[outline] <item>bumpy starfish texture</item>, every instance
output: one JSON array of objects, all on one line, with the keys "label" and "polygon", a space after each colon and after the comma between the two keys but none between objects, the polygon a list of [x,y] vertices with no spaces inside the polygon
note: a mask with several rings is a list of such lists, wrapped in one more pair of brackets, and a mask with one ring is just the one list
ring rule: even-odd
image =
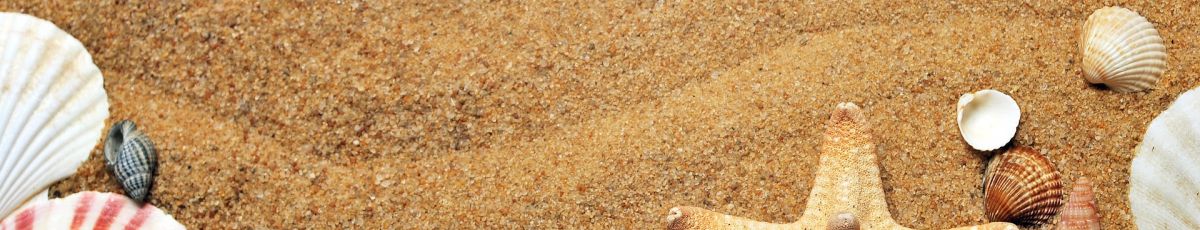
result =
[{"label": "bumpy starfish texture", "polygon": [[[767,223],[719,213],[696,207],[676,207],[671,209],[667,217],[667,229],[826,229],[832,218],[836,218],[839,213],[850,213],[862,229],[910,229],[896,223],[888,212],[876,157],[876,147],[873,141],[865,118],[860,108],[852,103],[842,103],[837,106],[826,124],[816,178],[803,214],[799,221],[788,224]],[[958,228],[956,229],[1018,229],[1012,223],[994,222],[982,225]]]}]

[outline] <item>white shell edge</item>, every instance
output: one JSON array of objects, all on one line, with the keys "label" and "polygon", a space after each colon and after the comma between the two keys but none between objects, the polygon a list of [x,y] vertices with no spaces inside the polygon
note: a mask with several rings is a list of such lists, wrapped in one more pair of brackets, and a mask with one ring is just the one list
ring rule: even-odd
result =
[{"label": "white shell edge", "polygon": [[84,161],[99,140],[105,120],[108,116],[107,96],[103,88],[103,78],[83,44],[50,22],[27,15],[15,13],[0,13],[0,112],[0,138],[0,176],[0,215],[7,215],[33,196],[54,182],[73,174]]},{"label": "white shell edge", "polygon": [[1020,120],[1020,109],[1015,100],[1011,97],[1001,92],[989,89],[985,89],[972,93],[968,93],[961,96],[957,104],[957,120],[960,133],[966,141],[972,148],[983,151],[989,151],[997,149],[1009,143],[1015,134]]},{"label": "white shell edge", "polygon": [[1200,87],[1181,94],[1172,105],[1153,120],[1148,127],[1142,142],[1138,146],[1131,167],[1129,198],[1131,211],[1136,225],[1141,229],[1200,229]]}]

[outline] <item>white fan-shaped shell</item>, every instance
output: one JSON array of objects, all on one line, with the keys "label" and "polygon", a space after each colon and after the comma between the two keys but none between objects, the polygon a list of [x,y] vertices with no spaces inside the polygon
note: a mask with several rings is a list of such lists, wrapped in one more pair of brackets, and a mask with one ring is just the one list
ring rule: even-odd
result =
[{"label": "white fan-shaped shell", "polygon": [[968,144],[977,150],[988,151],[997,149],[1007,144],[1014,137],[1020,118],[1020,110],[1016,102],[1010,96],[995,90],[988,89],[962,95],[957,103],[957,120],[960,132]]},{"label": "white fan-shaped shell", "polygon": [[50,184],[74,173],[99,140],[108,111],[107,97],[102,85],[102,76],[84,47],[79,41],[49,22],[26,15],[11,13],[0,13],[0,155],[0,216],[6,216],[32,196],[43,191]]},{"label": "white fan-shaped shell", "polygon": [[1082,67],[1087,81],[1097,84],[1104,84],[1115,91],[1124,92],[1134,92],[1153,88],[1166,68],[1166,49],[1159,34],[1152,24],[1137,13],[1121,7],[1107,7],[1098,10],[1089,16],[1081,33],[1081,51],[1083,55]]},{"label": "white fan-shaped shell", "polygon": [[1140,229],[1200,229],[1200,87],[1182,94],[1170,107],[1151,122],[1132,162],[1130,181],[1130,203],[1135,222]]},{"label": "white fan-shaped shell", "polygon": [[56,199],[35,203],[20,209],[0,223],[0,230],[53,229],[186,229],[169,215],[152,205],[139,206],[132,200],[119,194],[92,192],[80,192],[60,199]]}]

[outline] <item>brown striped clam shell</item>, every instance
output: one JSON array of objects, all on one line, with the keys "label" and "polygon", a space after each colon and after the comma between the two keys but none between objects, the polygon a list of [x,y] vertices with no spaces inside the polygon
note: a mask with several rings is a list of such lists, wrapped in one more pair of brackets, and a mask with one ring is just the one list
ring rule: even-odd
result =
[{"label": "brown striped clam shell", "polygon": [[1064,193],[1060,175],[1049,161],[1036,150],[1028,147],[1016,146],[990,160],[985,175],[984,193],[985,201],[985,213],[990,222],[1008,222],[1025,226],[1036,226],[1048,223],[1057,213],[1063,204],[1062,198]]},{"label": "brown striped clam shell", "polygon": [[1100,218],[1097,212],[1095,202],[1092,182],[1086,177],[1077,179],[1059,219],[1058,229],[1063,230],[1100,230]]}]

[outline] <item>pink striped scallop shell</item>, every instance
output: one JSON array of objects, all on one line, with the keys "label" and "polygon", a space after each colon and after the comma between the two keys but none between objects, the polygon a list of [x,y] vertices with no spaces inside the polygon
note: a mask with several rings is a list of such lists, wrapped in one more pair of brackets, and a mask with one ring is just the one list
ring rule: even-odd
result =
[{"label": "pink striped scallop shell", "polygon": [[152,205],[139,206],[132,200],[122,195],[110,193],[90,192],[80,192],[63,198],[47,200],[23,207],[4,219],[0,226],[0,230],[51,229],[100,229],[186,229],[171,216]]}]

